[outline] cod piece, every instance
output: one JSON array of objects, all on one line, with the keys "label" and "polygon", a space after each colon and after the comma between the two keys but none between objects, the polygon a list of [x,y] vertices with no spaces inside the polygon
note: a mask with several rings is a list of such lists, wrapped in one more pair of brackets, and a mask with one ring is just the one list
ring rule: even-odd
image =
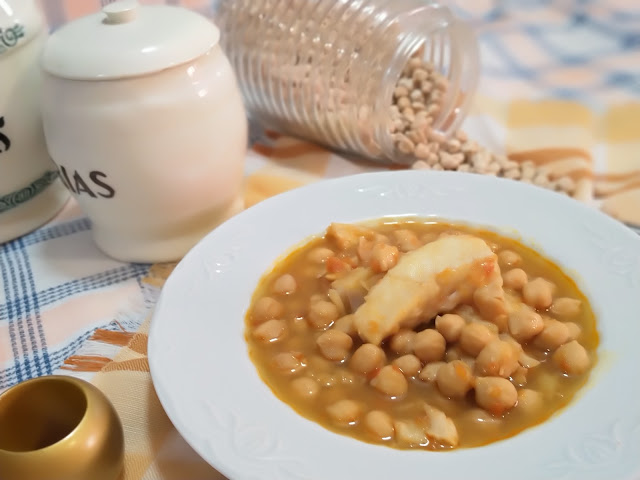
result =
[{"label": "cod piece", "polygon": [[[401,328],[411,328],[442,313],[450,311],[461,303],[478,302],[481,296],[473,294],[479,289],[491,293],[492,314],[498,313],[501,322],[507,314],[501,275],[496,255],[482,239],[467,235],[455,235],[442,237],[402,256],[395,267],[391,268],[382,279],[375,284],[365,297],[365,302],[354,312],[354,325],[363,341],[378,345],[387,337],[395,333]],[[493,317],[486,320],[494,321]]]}]

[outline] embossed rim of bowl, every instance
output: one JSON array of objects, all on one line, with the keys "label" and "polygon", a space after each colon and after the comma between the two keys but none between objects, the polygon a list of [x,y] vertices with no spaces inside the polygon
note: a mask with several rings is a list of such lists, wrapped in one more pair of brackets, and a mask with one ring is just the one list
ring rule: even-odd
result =
[{"label": "embossed rim of bowl", "polygon": [[[181,262],[166,283],[153,317],[149,346],[150,369],[157,393],[174,426],[204,459],[230,478],[278,479],[386,479],[400,475],[406,480],[447,474],[447,478],[468,478],[482,472],[491,473],[493,480],[511,480],[516,471],[519,479],[559,478],[576,479],[628,478],[640,472],[637,446],[640,442],[639,378],[635,367],[640,364],[640,321],[640,236],[598,211],[558,194],[517,182],[478,175],[443,172],[404,171],[363,174],[313,184],[273,197],[234,217],[204,238]],[[514,437],[479,448],[442,452],[402,451],[364,443],[331,432],[302,417],[275,396],[261,380],[248,356],[243,334],[245,312],[258,279],[287,249],[322,231],[331,221],[352,221],[398,215],[430,216],[485,226],[519,238],[551,258],[572,275],[592,303],[601,336],[600,357],[588,383],[569,406],[540,426],[530,428]]]}]

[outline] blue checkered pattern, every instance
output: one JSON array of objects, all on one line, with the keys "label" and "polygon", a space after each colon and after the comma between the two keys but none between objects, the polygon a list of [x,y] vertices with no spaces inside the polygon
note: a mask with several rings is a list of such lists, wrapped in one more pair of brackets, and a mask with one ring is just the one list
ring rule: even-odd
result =
[{"label": "blue checkered pattern", "polygon": [[[640,98],[640,0],[499,0],[480,2],[465,0],[443,0],[457,15],[470,23],[476,30],[481,47],[482,65],[480,92],[496,98],[560,98],[576,100],[595,106]],[[64,265],[74,265],[73,273],[43,270],[50,258],[63,248],[61,242],[69,241],[80,247],[90,244],[90,222],[85,218],[77,218],[48,226],[0,247],[0,349],[9,348],[8,352],[0,351],[0,358],[11,359],[0,363],[0,389],[30,377],[52,373],[66,358],[74,353],[97,325],[93,323],[70,333],[67,340],[52,346],[46,334],[47,328],[46,312],[71,299],[141,281],[149,266],[108,263],[98,251],[86,252],[87,258],[66,259]],[[61,0],[41,0],[41,5],[53,30],[89,6],[96,10],[108,0],[79,0],[75,3]],[[197,9],[206,15],[217,0],[197,2]],[[167,3],[180,4],[181,0],[167,0]],[[141,0],[142,3],[159,3],[155,0]],[[69,312],[80,317],[87,312]],[[53,253],[42,247],[49,245]]]},{"label": "blue checkered pattern", "polygon": [[[640,98],[640,3],[636,0],[499,0],[486,1],[456,0],[431,0],[448,5],[458,17],[468,22],[476,29],[482,53],[481,91],[495,97],[506,96],[559,98],[579,101],[592,105],[610,104],[612,99]],[[81,11],[95,10],[114,0],[39,0],[51,27],[55,29]],[[216,6],[221,0],[191,0],[189,7],[208,17],[215,17]],[[565,82],[563,72],[567,69],[585,69],[584,82]],[[179,0],[138,0],[144,4],[165,3],[175,5],[187,4]]]},{"label": "blue checkered pattern", "polygon": [[[91,325],[73,333],[70,339],[55,346],[49,345],[44,326],[43,312],[71,298],[101,291],[130,282],[135,282],[139,288],[142,277],[148,273],[149,264],[124,264],[109,260],[93,247],[90,252],[95,254],[95,258],[68,259],[75,264],[74,274],[62,275],[63,281],[45,282],[35,277],[34,266],[46,262],[47,248],[56,242],[57,247],[51,247],[51,253],[58,251],[68,243],[84,242],[85,247],[90,241],[90,223],[85,217],[51,225],[0,246],[0,335],[6,335],[0,339],[0,348],[9,348],[10,352],[0,352],[0,358],[10,358],[0,365],[0,389],[7,387],[29,378],[53,373],[71,355],[76,351],[98,325]],[[107,267],[96,271],[92,263],[97,259]],[[82,271],[82,261],[87,261],[86,276]],[[72,315],[82,315],[84,312],[68,312]],[[106,317],[104,323],[110,322],[113,318]]]},{"label": "blue checkered pattern", "polygon": [[20,358],[11,366],[0,371],[0,389],[11,386],[25,380],[39,376],[51,374],[56,369],[61,366],[65,359],[73,355],[90,336],[94,329],[82,333],[74,340],[70,343],[59,349],[50,353],[44,348],[45,354],[36,356],[46,357],[47,363],[46,368],[42,368],[39,364],[37,369],[33,367],[37,364],[42,362],[35,358],[33,354]]},{"label": "blue checkered pattern", "polygon": [[[489,3],[481,2],[486,8],[481,8],[466,0],[445,0],[458,16],[471,23],[477,29],[483,59],[482,86],[494,93],[510,94],[504,87],[509,81],[526,83],[531,94],[540,97],[568,99],[590,104],[600,104],[611,98],[640,99],[640,2],[633,0],[568,0],[564,1],[534,0],[500,0]],[[564,73],[568,71],[582,80],[567,82]]]},{"label": "blue checkered pattern", "polygon": [[23,240],[25,246],[59,237],[70,235],[78,232],[90,230],[91,226],[91,223],[88,218],[83,217],[62,224],[51,226],[46,226],[24,237]]}]

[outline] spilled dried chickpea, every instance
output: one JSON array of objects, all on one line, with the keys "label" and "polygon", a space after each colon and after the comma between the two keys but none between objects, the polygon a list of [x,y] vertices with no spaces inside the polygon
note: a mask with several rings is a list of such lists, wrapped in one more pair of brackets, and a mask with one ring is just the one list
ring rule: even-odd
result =
[{"label": "spilled dried chickpea", "polygon": [[513,240],[470,227],[405,219],[361,225],[332,224],[322,238],[318,238],[294,252],[261,280],[246,318],[250,355],[264,380],[279,398],[293,406],[298,412],[332,430],[366,441],[401,448],[446,449],[479,446],[514,435],[524,429],[542,422],[567,403],[584,384],[596,359],[598,340],[594,316],[587,301],[570,278],[548,260]]},{"label": "spilled dried chickpea", "polygon": [[505,155],[496,155],[467,137],[461,129],[448,139],[436,131],[432,130],[432,126],[440,113],[447,93],[448,80],[430,64],[418,56],[414,56],[409,60],[398,81],[394,91],[391,112],[392,121],[390,127],[395,147],[400,154],[414,160],[412,168],[425,170],[448,170],[492,175],[525,182],[574,196],[576,184],[570,176],[566,175],[551,179],[547,172],[531,161],[518,162],[510,160]]}]

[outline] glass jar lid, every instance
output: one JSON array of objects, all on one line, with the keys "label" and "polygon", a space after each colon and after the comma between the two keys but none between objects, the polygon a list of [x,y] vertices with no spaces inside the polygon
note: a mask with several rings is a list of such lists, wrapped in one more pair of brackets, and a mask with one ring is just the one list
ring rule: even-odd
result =
[{"label": "glass jar lid", "polygon": [[52,34],[45,45],[42,61],[44,70],[58,77],[81,80],[101,80],[131,77],[148,74],[185,63],[204,54],[219,42],[219,29],[203,16],[184,8],[164,5],[142,6],[133,0],[122,0],[107,5],[98,13],[73,21]]}]

